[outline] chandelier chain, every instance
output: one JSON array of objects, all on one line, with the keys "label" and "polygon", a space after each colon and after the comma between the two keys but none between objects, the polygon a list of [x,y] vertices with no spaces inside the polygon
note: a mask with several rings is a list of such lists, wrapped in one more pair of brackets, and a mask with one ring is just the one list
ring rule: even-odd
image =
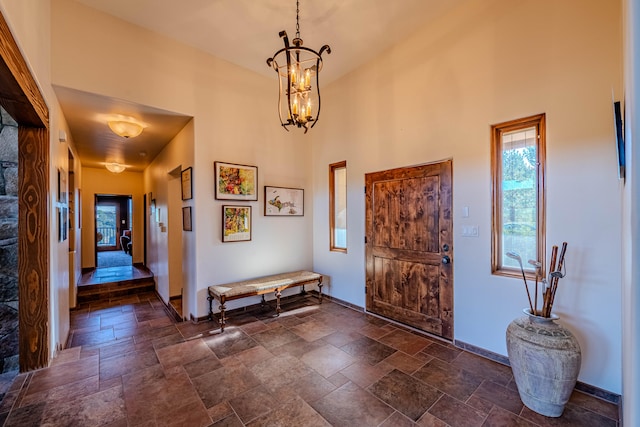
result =
[{"label": "chandelier chain", "polygon": [[299,0],[296,0],[296,38],[300,38],[300,34],[299,17]]}]

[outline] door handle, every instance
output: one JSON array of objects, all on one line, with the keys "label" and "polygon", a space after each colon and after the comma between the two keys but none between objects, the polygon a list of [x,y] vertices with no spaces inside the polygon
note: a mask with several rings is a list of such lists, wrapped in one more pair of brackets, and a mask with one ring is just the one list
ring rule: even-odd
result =
[{"label": "door handle", "polygon": [[449,256],[446,255],[442,257],[442,264],[450,264],[451,260]]}]

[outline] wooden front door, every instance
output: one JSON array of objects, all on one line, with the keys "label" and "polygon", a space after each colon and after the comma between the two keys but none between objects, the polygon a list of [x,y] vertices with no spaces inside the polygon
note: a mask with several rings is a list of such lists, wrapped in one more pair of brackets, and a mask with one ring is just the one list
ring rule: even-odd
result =
[{"label": "wooden front door", "polygon": [[453,339],[453,273],[452,196],[452,161],[391,170],[366,174],[366,306],[367,310],[448,339]]}]

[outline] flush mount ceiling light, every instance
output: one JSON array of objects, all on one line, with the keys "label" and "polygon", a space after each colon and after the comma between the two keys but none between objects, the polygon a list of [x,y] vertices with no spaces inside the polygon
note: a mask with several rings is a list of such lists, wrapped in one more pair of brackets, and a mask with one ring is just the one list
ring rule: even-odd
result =
[{"label": "flush mount ceiling light", "polygon": [[120,116],[108,121],[107,123],[110,129],[116,134],[124,138],[133,138],[141,134],[144,128],[145,127],[134,119],[129,117]]},{"label": "flush mount ceiling light", "polygon": [[[303,41],[300,37],[299,14],[299,1],[296,0],[296,37],[292,40],[293,46],[289,45],[289,41],[286,31],[282,31],[278,34],[284,41],[284,48],[277,51],[271,58],[267,59],[267,64],[275,70],[278,76],[279,86],[278,109],[281,125],[288,131],[288,126],[293,125],[304,129],[305,133],[317,123],[320,112],[320,101],[319,74],[323,66],[322,54],[326,51],[328,55],[332,52],[328,45],[323,45],[319,52],[303,46]],[[283,121],[283,112],[287,119]]]},{"label": "flush mount ceiling light", "polygon": [[113,163],[106,163],[105,165],[106,169],[113,173],[120,173],[124,171],[126,169],[125,166],[116,162],[111,162]]}]

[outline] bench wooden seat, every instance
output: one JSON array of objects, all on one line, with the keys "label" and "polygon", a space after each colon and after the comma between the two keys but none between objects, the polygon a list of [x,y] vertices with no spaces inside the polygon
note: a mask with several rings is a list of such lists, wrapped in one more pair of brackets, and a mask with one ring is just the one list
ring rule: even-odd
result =
[{"label": "bench wooden seat", "polygon": [[318,273],[307,271],[297,271],[286,273],[273,275],[232,283],[210,286],[208,288],[209,314],[213,321],[213,300],[217,299],[220,303],[219,325],[223,333],[226,321],[225,312],[225,302],[241,298],[260,295],[264,304],[264,294],[274,292],[276,299],[276,315],[279,315],[281,311],[280,302],[281,292],[285,289],[302,285],[304,294],[304,285],[318,283],[319,303],[322,303],[322,275]]}]

